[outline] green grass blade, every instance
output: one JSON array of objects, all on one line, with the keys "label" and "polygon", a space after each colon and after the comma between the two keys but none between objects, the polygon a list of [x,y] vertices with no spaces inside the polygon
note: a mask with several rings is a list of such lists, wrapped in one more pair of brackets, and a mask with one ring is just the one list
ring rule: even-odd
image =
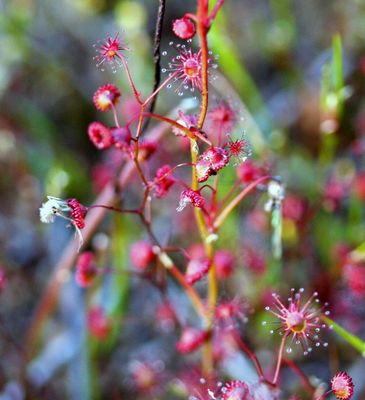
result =
[{"label": "green grass blade", "polygon": [[359,351],[362,355],[365,355],[365,342],[356,336],[346,330],[331,319],[323,315],[322,319],[326,324],[332,327],[335,332],[339,335],[348,343],[353,347]]}]

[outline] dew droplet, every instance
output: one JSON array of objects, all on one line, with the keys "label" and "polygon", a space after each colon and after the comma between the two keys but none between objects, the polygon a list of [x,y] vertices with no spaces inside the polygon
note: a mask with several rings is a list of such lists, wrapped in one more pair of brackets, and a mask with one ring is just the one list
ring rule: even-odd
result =
[{"label": "dew droplet", "polygon": [[325,311],[325,313],[323,313],[327,316],[330,315],[330,311]]},{"label": "dew droplet", "polygon": [[328,347],[328,342],[326,342],[324,343],[323,344],[324,347]]},{"label": "dew droplet", "polygon": [[206,382],[207,381],[203,378],[199,378],[201,379],[199,380],[201,384],[205,384]]},{"label": "dew droplet", "polygon": [[262,325],[265,326],[267,323],[267,321],[262,321]]},{"label": "dew droplet", "polygon": [[270,330],[270,334],[273,334],[275,332],[272,330]]},{"label": "dew droplet", "polygon": [[167,72],[166,71],[166,68],[162,68],[161,71],[163,73]]},{"label": "dew droplet", "polygon": [[167,87],[169,89],[171,89],[172,85],[170,84],[168,84]]},{"label": "dew droplet", "polygon": [[267,305],[265,308],[266,311],[269,311],[270,309],[269,305],[268,307]]},{"label": "dew droplet", "polygon": [[292,352],[292,348],[290,347],[289,346],[286,350],[286,352],[290,354]]},{"label": "dew droplet", "polygon": [[316,347],[320,347],[320,342],[316,342],[315,346],[316,344]]},{"label": "dew droplet", "polygon": [[162,54],[162,56],[166,56],[167,55],[167,51],[163,51]]}]

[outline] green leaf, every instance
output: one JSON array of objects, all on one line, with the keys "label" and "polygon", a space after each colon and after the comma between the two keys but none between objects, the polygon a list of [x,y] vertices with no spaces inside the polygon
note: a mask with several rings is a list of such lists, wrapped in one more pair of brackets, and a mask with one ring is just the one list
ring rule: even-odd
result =
[{"label": "green leaf", "polygon": [[322,319],[326,324],[332,327],[334,331],[338,333],[343,339],[356,349],[363,355],[365,355],[365,342],[356,336],[346,330],[339,325],[331,319],[323,315]]},{"label": "green leaf", "polygon": [[282,256],[282,211],[280,206],[273,209],[271,217],[272,235],[272,245],[273,257],[278,260],[280,260]]}]

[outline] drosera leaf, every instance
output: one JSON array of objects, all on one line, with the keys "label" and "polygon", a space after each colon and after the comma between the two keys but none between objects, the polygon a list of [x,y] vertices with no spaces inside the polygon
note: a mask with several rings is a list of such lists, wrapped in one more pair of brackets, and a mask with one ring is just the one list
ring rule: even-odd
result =
[{"label": "drosera leaf", "polygon": [[273,257],[278,260],[281,259],[282,255],[282,211],[281,207],[276,207],[272,212],[271,218],[272,234],[272,245]]},{"label": "drosera leaf", "polygon": [[365,342],[358,337],[353,334],[349,332],[334,321],[326,316],[322,316],[322,320],[330,327],[349,344],[356,349],[365,357]]},{"label": "drosera leaf", "polygon": [[351,254],[351,259],[358,262],[363,261],[365,260],[365,242],[362,242],[359,246],[354,249],[350,254]]}]

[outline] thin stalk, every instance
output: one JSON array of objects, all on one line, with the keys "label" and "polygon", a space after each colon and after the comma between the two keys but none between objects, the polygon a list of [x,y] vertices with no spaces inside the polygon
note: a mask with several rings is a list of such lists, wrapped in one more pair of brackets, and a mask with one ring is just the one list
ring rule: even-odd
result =
[{"label": "thin stalk", "polygon": [[160,90],[168,84],[179,72],[177,71],[172,74],[158,87],[154,90],[148,98],[144,101],[142,105],[145,106],[158,94]]},{"label": "thin stalk", "polygon": [[208,1],[204,0],[198,0],[197,7],[197,34],[199,39],[201,54],[201,71],[202,87],[201,94],[202,98],[199,117],[198,122],[198,129],[202,129],[206,115],[208,107],[208,63],[209,57],[208,50],[207,37],[208,5]]},{"label": "thin stalk", "polygon": [[143,102],[142,101],[140,98],[140,92],[138,92],[135,86],[130,73],[127,61],[126,60],[124,57],[120,57],[124,67],[127,77],[128,80],[133,92],[136,99],[139,104],[142,105]]},{"label": "thin stalk", "polygon": [[315,389],[310,382],[308,378],[295,362],[289,359],[283,358],[283,363],[287,364],[300,379],[301,380],[304,387],[305,387],[307,391],[313,395],[314,395]]},{"label": "thin stalk", "polygon": [[258,375],[261,379],[265,380],[264,373],[260,363],[257,357],[253,351],[244,343],[236,329],[232,330],[232,335],[236,342],[240,348],[251,360],[256,370]]},{"label": "thin stalk", "polygon": [[274,376],[272,383],[275,385],[276,385],[278,379],[282,361],[283,352],[285,343],[287,336],[288,335],[284,335],[282,338],[279,350],[278,355],[277,363]]},{"label": "thin stalk", "polygon": [[253,182],[242,190],[223,210],[218,216],[215,221],[214,225],[215,229],[217,229],[221,226],[224,221],[233,210],[244,198],[247,195],[258,185],[266,180],[270,179],[272,177],[268,176],[265,176],[260,178]]},{"label": "thin stalk", "polygon": [[198,138],[203,141],[207,144],[211,146],[212,144],[210,140],[206,138],[198,132],[193,132],[176,121],[169,118],[165,117],[155,114],[147,112],[143,114],[152,118],[158,119],[158,120],[166,122],[184,132],[190,139],[194,139]]},{"label": "thin stalk", "polygon": [[142,212],[138,209],[123,209],[116,207],[104,205],[95,204],[88,207],[88,209],[97,208],[103,208],[112,211],[120,213],[128,213],[139,214]]},{"label": "thin stalk", "polygon": [[171,274],[180,284],[184,289],[184,290],[190,299],[197,313],[203,318],[207,317],[206,316],[205,308],[202,301],[197,293],[194,288],[185,281],[185,277],[175,265],[171,266],[173,267],[167,268],[167,269]]},{"label": "thin stalk", "polygon": [[[197,0],[197,14],[196,12],[197,33],[200,45],[201,57],[201,75],[202,83],[201,94],[202,98],[197,126],[198,130],[202,129],[208,109],[208,60],[209,56],[208,52],[207,35],[208,30],[207,28],[209,4],[209,0]],[[194,212],[201,238],[204,244],[207,255],[209,260],[212,264],[208,274],[208,307],[209,313],[207,323],[210,330],[213,321],[214,311],[216,306],[218,290],[215,267],[212,262],[214,258],[214,249],[211,243],[207,243],[208,232],[205,223],[203,215],[200,209],[195,208]],[[214,366],[212,343],[211,337],[204,345],[203,350],[203,358],[202,363],[204,372],[208,377],[212,374]],[[198,155],[195,149],[196,142],[191,139],[191,159],[193,164],[197,163]],[[192,167],[192,189],[197,190],[199,186],[196,171],[196,167]]]},{"label": "thin stalk", "polygon": [[[161,41],[163,25],[163,21],[165,13],[166,4],[166,0],[159,0],[159,4],[158,9],[156,23],[154,41],[154,49],[153,53],[155,70],[154,77],[155,83],[154,81],[154,86],[152,92],[154,92],[159,87],[161,78],[161,50],[160,52],[161,45]],[[155,96],[149,107],[149,111],[153,112],[157,100],[157,96]],[[144,129],[147,129],[148,120],[146,125],[145,123]]]},{"label": "thin stalk", "polygon": [[116,110],[114,104],[111,104],[111,106],[112,110],[115,123],[116,127],[118,127],[119,129],[120,126]]},{"label": "thin stalk", "polygon": [[215,18],[219,10],[222,6],[225,0],[217,0],[217,1],[211,12],[209,16],[208,24],[209,28],[211,24]]}]

